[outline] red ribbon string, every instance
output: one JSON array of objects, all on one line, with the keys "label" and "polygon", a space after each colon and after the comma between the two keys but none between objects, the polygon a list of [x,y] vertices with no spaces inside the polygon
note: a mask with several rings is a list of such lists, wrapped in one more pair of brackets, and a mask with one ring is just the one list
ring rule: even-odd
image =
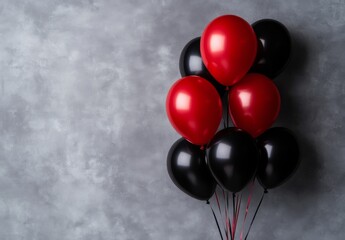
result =
[{"label": "red ribbon string", "polygon": [[251,186],[250,185],[250,190],[247,202],[245,213],[241,229],[240,238],[240,240],[243,240],[243,236],[245,223],[248,213],[252,197],[253,193],[254,186],[255,182],[255,180],[253,180]]},{"label": "red ribbon string", "polygon": [[236,220],[235,231],[237,228],[238,224],[238,220],[241,206],[242,198],[242,193],[241,193],[238,200],[236,214]]},{"label": "red ribbon string", "polygon": [[[217,192],[215,192],[216,201],[218,206],[219,211],[221,219],[223,219],[223,217],[221,209],[219,200]],[[223,221],[221,221],[223,224],[224,230],[226,235],[226,239],[229,240],[228,237],[227,233],[226,228]]]},{"label": "red ribbon string", "polygon": [[229,229],[229,234],[231,238],[231,240],[234,240],[233,237],[231,225],[231,223],[229,211],[229,195],[227,192],[227,199],[226,203],[227,205],[227,209],[228,217],[227,222]]},{"label": "red ribbon string", "polygon": [[246,235],[244,239],[247,240],[248,237],[252,226],[256,217],[257,214],[259,210],[261,205],[264,198],[264,195],[268,193],[266,189],[264,189],[264,193],[263,193],[258,205],[255,211],[254,215],[250,224]]},{"label": "red ribbon string", "polygon": [[226,239],[229,240],[229,236],[228,233],[229,235],[227,220],[227,207],[225,203],[225,191],[222,189],[224,203],[225,211],[225,225],[226,225],[225,229],[226,235]]},{"label": "red ribbon string", "polygon": [[226,231],[226,236],[228,240],[230,236],[231,240],[233,240],[232,237],[232,236],[229,224],[228,208],[227,200],[225,196],[225,192],[223,189],[224,208],[225,206],[225,215]]},{"label": "red ribbon string", "polygon": [[232,238],[235,239],[235,236],[237,225],[239,215],[240,205],[242,198],[242,194],[239,196],[234,194],[233,197],[233,217]]}]

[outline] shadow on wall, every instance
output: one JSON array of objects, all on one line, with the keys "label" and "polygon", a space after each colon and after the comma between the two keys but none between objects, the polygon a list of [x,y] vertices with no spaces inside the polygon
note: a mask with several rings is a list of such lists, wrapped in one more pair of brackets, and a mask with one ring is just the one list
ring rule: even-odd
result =
[{"label": "shadow on wall", "polygon": [[300,93],[308,95],[308,89],[297,89],[303,86],[308,86],[307,82],[311,80],[310,78],[306,78],[307,67],[308,63],[308,46],[305,41],[303,36],[297,32],[291,32],[292,40],[292,53],[288,67],[279,78],[276,82],[280,91],[282,100],[281,105],[281,110],[278,121],[279,125],[288,127],[294,132],[299,143],[301,163],[295,174],[287,183],[282,186],[284,190],[289,192],[289,195],[295,195],[303,207],[310,206],[310,204],[303,204],[303,202],[309,201],[313,196],[318,194],[320,190],[319,171],[321,167],[321,163],[318,157],[317,148],[313,143],[311,138],[312,134],[305,132],[303,128],[308,125],[308,114],[313,114],[308,110],[309,106],[307,101],[301,102],[298,100],[307,98],[301,98]]}]

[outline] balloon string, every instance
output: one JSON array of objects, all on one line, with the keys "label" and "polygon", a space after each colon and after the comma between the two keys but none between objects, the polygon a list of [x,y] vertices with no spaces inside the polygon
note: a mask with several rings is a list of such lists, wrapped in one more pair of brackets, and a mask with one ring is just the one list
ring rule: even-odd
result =
[{"label": "balloon string", "polygon": [[240,211],[242,200],[242,194],[241,192],[240,197],[238,204],[237,211],[236,224],[237,226],[238,220],[238,219]]},{"label": "balloon string", "polygon": [[232,230],[231,223],[229,213],[229,195],[227,191],[227,202],[226,200],[227,208],[227,212],[228,216],[227,218],[227,222],[229,229],[231,240],[235,240],[233,239]]},{"label": "balloon string", "polygon": [[[221,219],[223,219],[223,217],[221,209],[219,200],[217,192],[215,192],[216,201],[218,206],[219,211]],[[226,229],[224,224],[222,220],[223,226],[227,237]]]},{"label": "balloon string", "polygon": [[[229,236],[230,232],[228,220],[228,210],[226,202],[225,192],[223,188],[222,190],[224,203],[225,212],[225,216],[226,232],[226,236],[228,240],[229,240]],[[232,240],[232,237],[231,238]]]},{"label": "balloon string", "polygon": [[228,235],[228,230],[226,218],[227,218],[227,210],[225,202],[225,194],[224,189],[222,189],[222,193],[224,202],[225,212],[225,217],[224,215],[225,219],[225,229],[226,239],[229,240]]},{"label": "balloon string", "polygon": [[233,214],[232,229],[233,229],[232,234],[232,238],[235,239],[235,229],[236,231],[235,226],[235,222],[236,212],[235,201],[236,195],[237,194],[233,193],[233,202],[232,200],[233,204]]},{"label": "balloon string", "polygon": [[243,238],[244,229],[245,223],[248,213],[252,197],[253,193],[254,186],[255,182],[255,178],[252,182],[252,184],[250,186],[250,192],[248,198],[247,204],[246,206],[245,213],[241,229],[240,238],[240,240],[244,239]]},{"label": "balloon string", "polygon": [[223,126],[224,128],[228,128],[230,124],[229,123],[229,86],[228,88],[227,86],[224,94],[222,98],[222,101],[225,101],[226,109],[226,113],[225,111],[226,117],[223,116]]},{"label": "balloon string", "polygon": [[238,200],[238,195],[235,196],[235,202],[234,200],[235,204],[234,206],[233,221],[233,238],[235,238],[236,228],[236,220],[237,216]]},{"label": "balloon string", "polygon": [[226,120],[227,128],[229,127],[229,89],[227,86],[226,95],[226,104],[227,102],[226,107],[226,118],[227,116]]},{"label": "balloon string", "polygon": [[264,195],[268,193],[267,189],[265,189],[263,193],[259,203],[257,207],[251,222],[249,228],[245,237],[245,240],[247,240],[248,237],[252,226],[257,214],[260,207],[264,198]]},{"label": "balloon string", "polygon": [[236,205],[236,214],[235,221],[234,234],[234,238],[235,236],[235,235],[237,227],[239,215],[241,206],[242,198],[242,193],[238,196],[237,194]]},{"label": "balloon string", "polygon": [[227,118],[228,114],[228,90],[226,89],[222,97],[222,102],[224,102],[226,106],[225,114],[226,116],[223,115],[223,127],[224,129],[228,127],[228,116]]},{"label": "balloon string", "polygon": [[221,239],[222,240],[223,240],[223,238],[221,230],[219,226],[219,224],[215,213],[210,203],[209,202],[208,200],[207,203],[210,207],[216,223],[218,229]]},{"label": "balloon string", "polygon": [[216,191],[215,194],[216,200],[220,214],[222,215],[220,206],[218,196]]}]

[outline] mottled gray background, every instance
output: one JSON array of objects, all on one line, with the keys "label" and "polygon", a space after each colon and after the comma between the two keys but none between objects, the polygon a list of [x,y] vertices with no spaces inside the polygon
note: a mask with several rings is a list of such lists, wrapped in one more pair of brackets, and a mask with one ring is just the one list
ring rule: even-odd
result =
[{"label": "mottled gray background", "polygon": [[90,0],[86,1],[32,0],[1,0],[0,7],[0,240],[57,240],[102,239],[106,240],[157,239],[220,239],[208,205],[184,195],[173,185],[166,172],[166,154],[173,142],[179,138],[168,122],[164,106],[166,94],[172,83],[179,78],[178,60],[181,49],[191,39],[200,35],[205,25],[216,16],[229,13],[239,15],[251,22],[264,18],[273,18],[282,22],[289,28],[294,39],[294,51],[289,67],[276,81],[282,95],[282,110],[276,125],[288,127],[295,131],[302,149],[302,165],[294,178],[282,187],[270,192],[265,200],[252,232],[252,239],[310,240],[321,239],[345,239],[345,161],[344,128],[345,69],[344,65],[345,29],[345,0],[283,0],[279,1],[259,0],[192,0],[142,0]]}]

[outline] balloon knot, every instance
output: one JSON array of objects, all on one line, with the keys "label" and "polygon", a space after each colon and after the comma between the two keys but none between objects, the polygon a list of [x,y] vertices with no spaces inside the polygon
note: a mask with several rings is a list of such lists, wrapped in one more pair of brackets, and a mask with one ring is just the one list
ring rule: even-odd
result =
[{"label": "balloon knot", "polygon": [[230,87],[229,89],[229,86],[226,86],[226,91],[229,91]]},{"label": "balloon knot", "polygon": [[203,150],[205,149],[204,146],[201,146],[200,149]]},{"label": "balloon knot", "polygon": [[267,194],[268,193],[267,189],[264,189],[264,193]]},{"label": "balloon knot", "polygon": [[206,202],[206,204],[208,204],[209,206],[210,203],[208,199]]}]

